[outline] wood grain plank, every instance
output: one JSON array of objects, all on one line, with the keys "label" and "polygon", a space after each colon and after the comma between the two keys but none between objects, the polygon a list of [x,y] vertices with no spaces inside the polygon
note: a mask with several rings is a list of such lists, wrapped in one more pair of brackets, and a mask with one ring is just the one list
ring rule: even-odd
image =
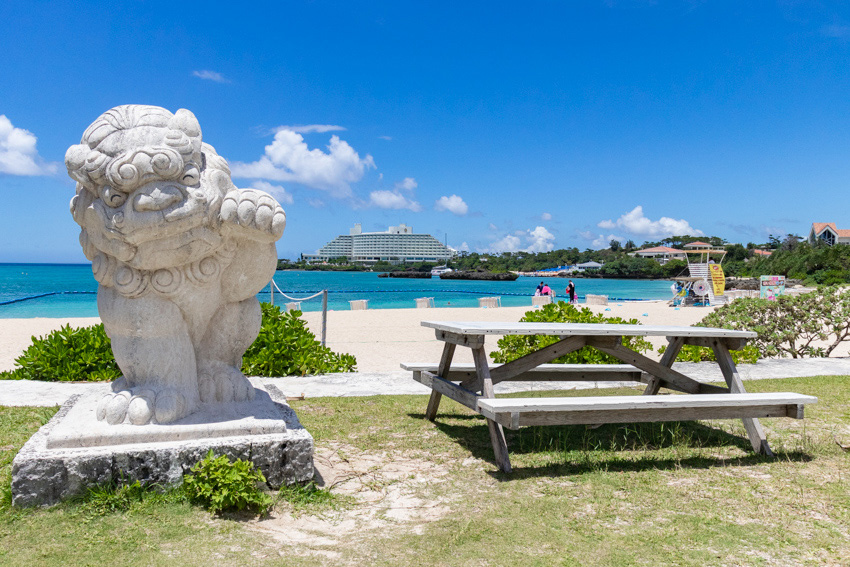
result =
[{"label": "wood grain plank", "polygon": [[[711,345],[726,382],[729,388],[732,393],[742,393],[746,392],[742,381],[730,353],[723,342],[717,338]],[[742,421],[752,446],[755,452],[764,454],[770,457],[774,455],[768,444],[763,428],[757,419],[749,418],[744,418]]]},{"label": "wood grain plank", "polygon": [[[499,469],[506,473],[510,473],[512,469],[510,461],[505,437],[502,425],[492,419],[488,418],[487,421],[489,433],[494,452],[495,459]],[[492,380],[490,376],[487,358],[484,347],[473,349],[473,358],[482,388],[482,393],[484,398],[495,398],[494,393]]]},{"label": "wood grain plank", "polygon": [[494,384],[513,378],[543,364],[580,349],[584,347],[586,343],[584,337],[577,336],[566,338],[510,362],[491,369],[490,374]]},{"label": "wood grain plank", "polygon": [[[456,344],[446,342],[444,346],[443,352],[441,356],[441,360],[438,366],[437,375],[444,379],[448,375],[448,371],[455,351]],[[430,396],[425,415],[426,419],[434,422],[438,410],[442,395],[439,391],[433,390]]]}]

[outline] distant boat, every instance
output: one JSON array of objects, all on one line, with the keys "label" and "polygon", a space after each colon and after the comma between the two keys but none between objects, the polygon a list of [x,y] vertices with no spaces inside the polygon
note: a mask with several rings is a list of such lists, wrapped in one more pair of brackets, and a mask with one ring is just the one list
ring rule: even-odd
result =
[{"label": "distant boat", "polygon": [[431,277],[439,277],[443,274],[454,271],[445,265],[435,267],[431,271]]}]

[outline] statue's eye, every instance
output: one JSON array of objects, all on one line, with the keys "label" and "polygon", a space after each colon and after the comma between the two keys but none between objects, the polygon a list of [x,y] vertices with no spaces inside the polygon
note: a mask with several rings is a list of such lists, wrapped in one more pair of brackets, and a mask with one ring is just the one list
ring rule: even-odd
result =
[{"label": "statue's eye", "polygon": [[200,179],[200,173],[197,167],[192,164],[188,164],[184,171],[183,179],[181,180],[183,184],[188,186],[197,184]]},{"label": "statue's eye", "polygon": [[105,186],[101,192],[102,200],[109,206],[114,208],[122,206],[127,198],[126,194],[116,190],[110,186]]}]

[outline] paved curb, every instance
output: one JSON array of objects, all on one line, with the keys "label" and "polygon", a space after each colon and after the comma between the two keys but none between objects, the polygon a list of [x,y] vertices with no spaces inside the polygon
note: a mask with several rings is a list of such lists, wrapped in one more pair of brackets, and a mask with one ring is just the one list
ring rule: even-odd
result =
[{"label": "paved curb", "polygon": [[[262,378],[263,383],[276,385],[286,396],[331,397],[419,394],[430,394],[430,389],[412,380],[410,372],[400,370],[392,372],[372,372],[342,373],[302,377]],[[828,375],[850,375],[850,358],[809,358],[805,359],[773,359],[761,361],[756,364],[741,364],[737,368],[743,380],[750,380]],[[46,407],[62,405],[71,395],[84,393],[100,384],[43,382],[26,380],[16,381],[0,381],[0,406],[39,406]],[[496,393],[507,393],[521,391],[542,391],[556,389],[578,389],[614,387],[633,383],[571,382],[567,383],[547,382],[498,383]],[[697,363],[675,363],[674,369],[702,381],[724,381],[717,364],[711,362]]]}]

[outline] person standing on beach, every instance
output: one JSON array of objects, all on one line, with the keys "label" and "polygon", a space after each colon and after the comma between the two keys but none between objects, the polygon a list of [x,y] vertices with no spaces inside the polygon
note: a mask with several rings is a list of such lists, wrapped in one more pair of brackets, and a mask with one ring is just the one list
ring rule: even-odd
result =
[{"label": "person standing on beach", "polygon": [[569,303],[571,304],[575,304],[576,302],[575,290],[575,286],[572,280],[569,280],[568,285],[566,290],[569,296]]}]

